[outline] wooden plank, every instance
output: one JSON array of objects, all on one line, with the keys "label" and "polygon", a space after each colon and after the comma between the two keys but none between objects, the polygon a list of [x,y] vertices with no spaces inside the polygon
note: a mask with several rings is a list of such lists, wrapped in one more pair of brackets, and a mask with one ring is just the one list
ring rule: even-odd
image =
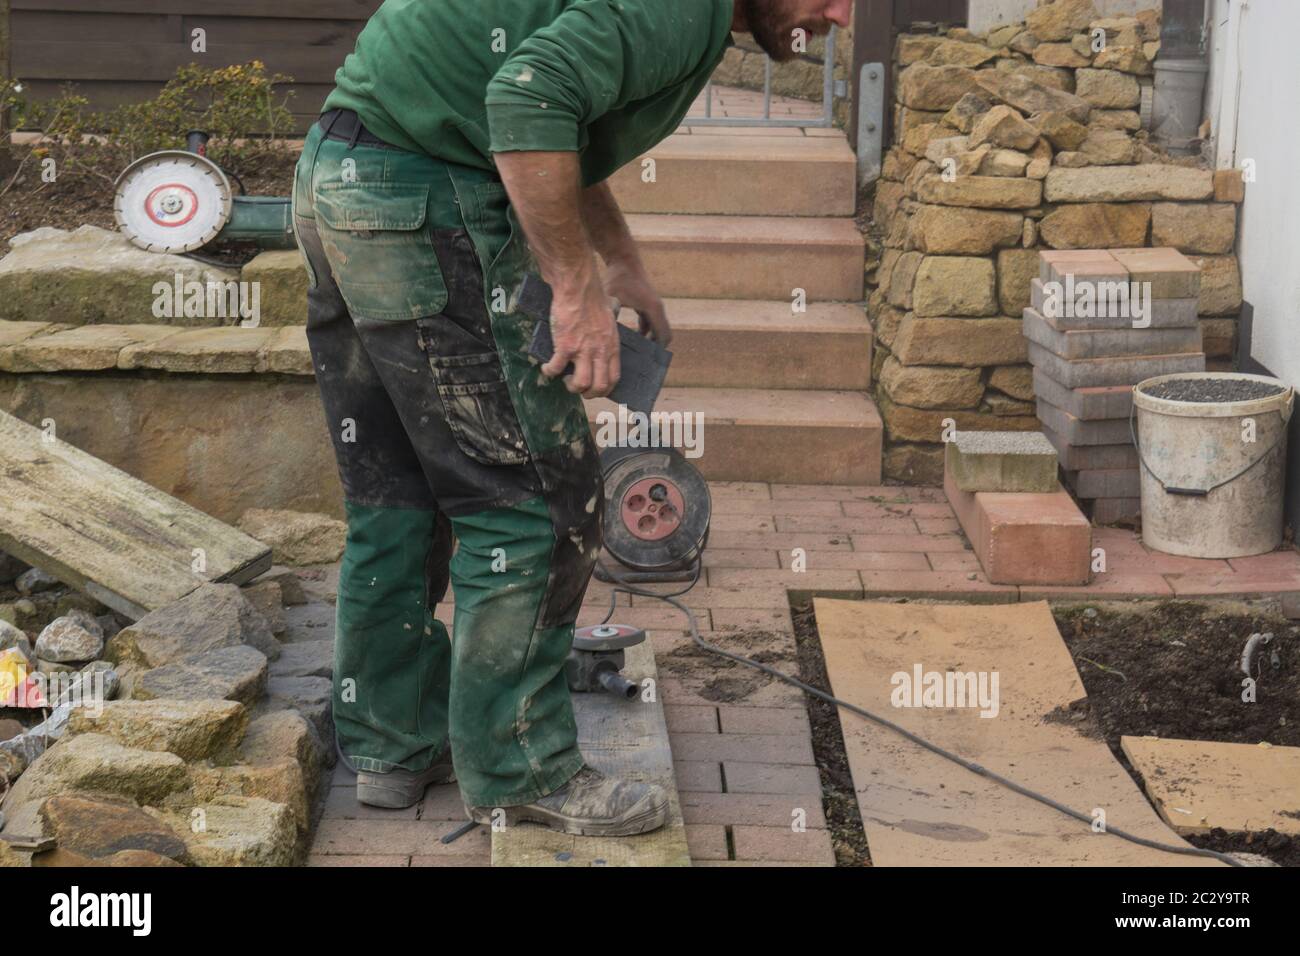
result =
[{"label": "wooden plank", "polygon": [[1300,837],[1300,747],[1127,736],[1121,738],[1121,748],[1143,779],[1146,790],[1165,822],[1182,834],[1203,834],[1216,827],[1232,833],[1257,833],[1269,829]]},{"label": "wooden plank", "polygon": [[[249,536],[62,441],[47,441],[45,432],[0,411],[0,548],[133,619],[178,599],[206,582],[244,583],[271,567],[271,550]],[[202,550],[204,570],[193,570],[197,548]]]},{"label": "wooden plank", "polygon": [[10,0],[10,9],[14,11],[27,10],[125,13],[130,14],[157,14],[205,15],[213,21],[225,16],[280,17],[303,19],[333,19],[366,20],[377,10],[382,0],[275,0],[274,4],[263,0],[224,0],[216,6],[209,0]]},{"label": "wooden plank", "polygon": [[[690,861],[663,707],[656,691],[655,700],[647,703],[639,697],[630,702],[606,693],[579,693],[573,695],[579,745],[590,765],[607,774],[633,780],[656,783],[668,790],[670,802],[668,821],[660,830],[638,836],[610,838],[586,837],[559,833],[538,825],[520,824],[492,833],[492,866],[690,866]],[[657,672],[652,648],[648,640],[627,650],[623,676],[640,684],[649,679],[657,682]]]},{"label": "wooden plank", "polygon": [[176,42],[184,38],[178,29],[169,29],[168,17],[164,15],[131,15],[50,11],[14,11],[10,17],[10,29],[13,36],[21,43],[45,41],[67,43],[82,37],[93,37],[98,42]]},{"label": "wooden plank", "polygon": [[895,0],[894,24],[901,30],[905,30],[910,24],[917,22],[932,22],[954,24],[966,22],[968,0]]},{"label": "wooden plank", "polygon": [[[946,749],[1077,810],[1111,827],[1174,846],[1189,846],[1163,822],[1104,742],[1059,714],[1087,695],[1046,602],[999,605],[936,605],[815,599],[816,621],[833,694],[865,708]],[[1097,829],[970,771],[873,722],[843,712],[840,724],[874,866],[1219,866],[1215,860],[1146,848]],[[924,674],[984,674],[988,690],[997,677],[996,707],[964,706],[954,699],[928,700],[894,696],[905,688],[896,675],[913,678],[918,666]]]},{"label": "wooden plank", "polygon": [[350,53],[358,36],[365,24],[362,20],[324,19],[303,20],[225,16],[214,18],[210,16],[186,16],[182,18],[182,37],[190,38],[193,29],[200,27],[206,29],[209,48],[213,44],[260,44],[265,50],[264,60],[276,58],[280,51],[279,43],[300,47],[318,47],[343,46]]}]

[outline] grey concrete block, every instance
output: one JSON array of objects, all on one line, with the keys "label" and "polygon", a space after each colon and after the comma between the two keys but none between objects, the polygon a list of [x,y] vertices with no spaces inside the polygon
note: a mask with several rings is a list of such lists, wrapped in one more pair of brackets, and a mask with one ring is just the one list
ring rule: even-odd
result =
[{"label": "grey concrete block", "polygon": [[1041,430],[1057,450],[1061,466],[1069,471],[1133,468],[1139,467],[1139,459],[1135,448],[1129,443],[1114,445],[1075,446],[1070,444],[1050,428],[1044,425]]},{"label": "grey concrete block", "polygon": [[1138,468],[1125,469],[1098,469],[1067,472],[1067,483],[1079,498],[1087,499],[1108,498],[1140,498],[1140,472]]},{"label": "grey concrete block", "polygon": [[1060,330],[1032,307],[1023,310],[1023,328],[1026,338],[1062,357],[1070,359],[1125,358],[1133,356],[1166,355],[1201,352],[1202,346],[1200,327],[1169,329],[1118,329]]},{"label": "grey concrete block", "polygon": [[1058,463],[1056,450],[1042,434],[1034,432],[959,432],[954,440],[947,443],[945,449],[945,466],[959,489],[969,492],[1011,492],[1052,493],[1058,489]]},{"label": "grey concrete block", "polygon": [[[1112,288],[1104,287],[1099,293],[1107,296],[1107,312],[1118,312],[1104,316],[1062,315],[1049,314],[1046,282],[1042,278],[1031,279],[1031,303],[1033,308],[1059,330],[1092,329],[1133,329],[1134,316],[1110,308]],[[1142,318],[1150,329],[1192,328],[1198,325],[1198,298],[1164,299],[1149,299],[1143,294],[1141,301],[1147,314]]]},{"label": "grey concrete block", "polygon": [[1132,521],[1140,516],[1141,508],[1140,498],[1100,498],[1090,501],[1091,520],[1097,525],[1107,525],[1125,521]]},{"label": "grey concrete block", "polygon": [[1029,362],[1036,367],[1041,367],[1051,378],[1069,388],[1115,385],[1133,385],[1155,376],[1183,372],[1200,372],[1205,370],[1205,357],[1203,353],[1196,353],[1091,359],[1065,359],[1036,343],[1028,341]]},{"label": "grey concrete block", "polygon": [[1129,418],[1085,421],[1077,418],[1049,403],[1040,397],[1036,403],[1037,413],[1041,422],[1066,440],[1071,446],[1123,444],[1131,435]]},{"label": "grey concrete block", "polygon": [[1033,384],[1036,395],[1077,418],[1087,421],[1106,419],[1128,418],[1132,407],[1132,387],[1126,385],[1091,387],[1070,389],[1055,381],[1042,370],[1035,368],[1033,374]]}]

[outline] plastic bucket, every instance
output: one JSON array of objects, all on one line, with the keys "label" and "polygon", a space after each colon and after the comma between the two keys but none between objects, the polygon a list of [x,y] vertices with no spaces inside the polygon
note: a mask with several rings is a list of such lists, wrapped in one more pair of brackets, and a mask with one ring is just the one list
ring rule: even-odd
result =
[{"label": "plastic bucket", "polygon": [[[1137,445],[1141,460],[1141,504],[1143,539],[1150,548],[1170,554],[1209,558],[1232,558],[1277,550],[1282,540],[1287,427],[1294,406],[1294,390],[1276,379],[1238,373],[1185,373],[1150,378],[1134,387],[1134,407],[1137,418]],[[1268,397],[1227,401],[1175,401],[1148,394],[1155,386],[1175,380],[1220,380],[1268,383],[1282,390]]]}]

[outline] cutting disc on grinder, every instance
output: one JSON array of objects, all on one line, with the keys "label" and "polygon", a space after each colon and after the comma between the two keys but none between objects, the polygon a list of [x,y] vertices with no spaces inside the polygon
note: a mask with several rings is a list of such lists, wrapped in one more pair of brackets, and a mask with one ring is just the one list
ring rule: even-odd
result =
[{"label": "cutting disc on grinder", "polygon": [[231,217],[232,195],[228,179],[219,167],[205,157],[183,150],[169,150],[150,154],[135,161],[117,179],[114,210],[118,226],[131,242],[147,251],[177,253],[198,249],[215,238]]}]

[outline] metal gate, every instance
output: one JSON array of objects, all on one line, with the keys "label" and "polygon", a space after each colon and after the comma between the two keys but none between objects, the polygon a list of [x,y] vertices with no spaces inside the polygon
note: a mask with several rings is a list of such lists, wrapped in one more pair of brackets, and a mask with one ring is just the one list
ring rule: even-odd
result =
[{"label": "metal gate", "polygon": [[805,127],[831,127],[833,123],[836,83],[834,74],[837,28],[833,25],[826,38],[825,44],[821,114],[811,118],[777,118],[772,116],[772,101],[773,61],[765,55],[765,70],[763,94],[763,111],[761,116],[715,116],[713,109],[713,84],[711,80],[705,87],[705,113],[703,117],[689,117],[683,121],[683,125],[690,126]]}]

